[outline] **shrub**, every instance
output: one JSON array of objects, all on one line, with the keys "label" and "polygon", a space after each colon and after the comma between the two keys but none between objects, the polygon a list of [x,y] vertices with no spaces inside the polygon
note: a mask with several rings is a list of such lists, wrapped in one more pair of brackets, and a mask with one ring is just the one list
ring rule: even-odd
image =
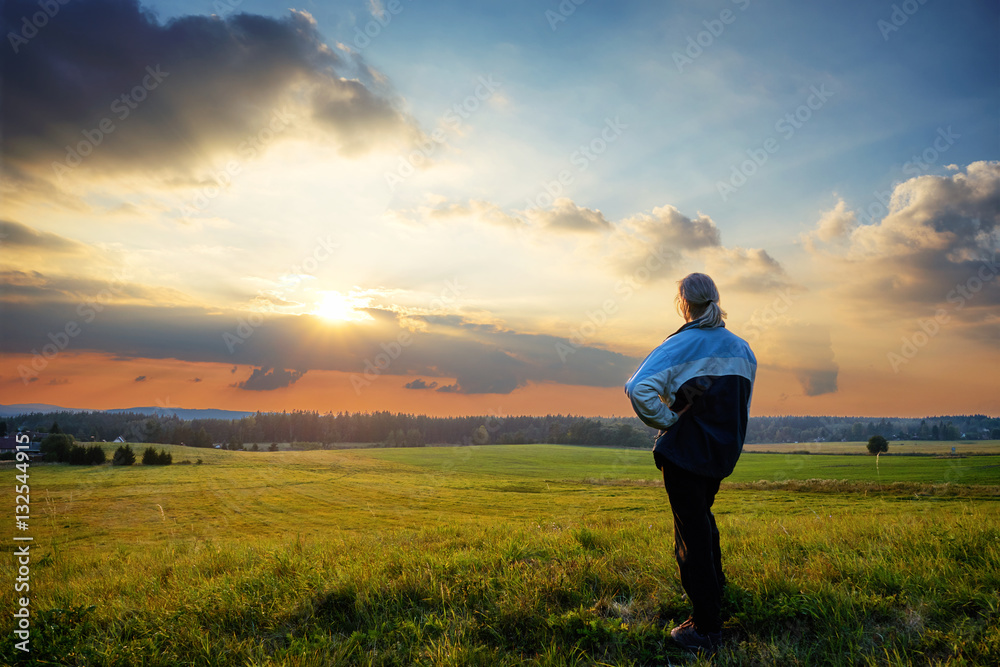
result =
[{"label": "shrub", "polygon": [[144,451],[142,457],[142,465],[157,465],[159,462],[159,457],[154,447],[147,447]]},{"label": "shrub", "polygon": [[60,433],[52,433],[43,439],[40,446],[40,451],[44,454],[47,461],[64,462],[68,460],[70,450],[74,443],[74,439],[71,435]]},{"label": "shrub", "polygon": [[71,444],[61,460],[72,465],[84,465],[86,462],[87,452],[85,447],[75,444]]},{"label": "shrub", "polygon": [[105,452],[101,446],[95,444],[87,447],[86,450],[87,454],[86,459],[87,465],[99,465],[103,464],[108,460]]},{"label": "shrub", "polygon": [[112,464],[116,466],[130,466],[134,464],[136,459],[135,454],[129,445],[125,444],[118,447],[113,456],[112,460]]}]

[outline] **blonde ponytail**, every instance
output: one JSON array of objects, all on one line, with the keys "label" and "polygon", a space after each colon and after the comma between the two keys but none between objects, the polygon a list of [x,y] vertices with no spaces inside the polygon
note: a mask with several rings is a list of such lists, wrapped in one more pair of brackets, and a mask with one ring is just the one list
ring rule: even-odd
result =
[{"label": "blonde ponytail", "polygon": [[692,273],[678,282],[678,292],[675,302],[678,312],[689,322],[698,320],[700,328],[710,328],[722,326],[727,315],[725,311],[721,309],[719,302],[719,292],[714,282],[708,275],[700,273]]}]

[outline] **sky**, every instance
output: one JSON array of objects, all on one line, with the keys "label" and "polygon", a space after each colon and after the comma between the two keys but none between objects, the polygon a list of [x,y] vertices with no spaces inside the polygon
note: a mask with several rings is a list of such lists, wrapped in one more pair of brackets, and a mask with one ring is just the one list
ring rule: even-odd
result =
[{"label": "sky", "polygon": [[751,415],[911,416],[1000,412],[1000,265],[1000,9],[995,2],[769,2],[741,0],[673,2],[376,0],[337,2],[74,0],[68,3],[9,0],[2,7],[0,143],[0,403],[101,409],[147,406],[244,410],[376,411],[430,414],[631,415],[622,386],[648,352],[684,323],[673,305],[679,279],[696,270],[714,277],[730,329],[750,342],[759,362]]}]

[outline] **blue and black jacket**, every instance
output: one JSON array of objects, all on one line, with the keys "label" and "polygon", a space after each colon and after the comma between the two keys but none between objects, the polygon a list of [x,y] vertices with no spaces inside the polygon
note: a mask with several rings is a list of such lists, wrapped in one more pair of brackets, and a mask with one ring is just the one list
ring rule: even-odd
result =
[{"label": "blue and black jacket", "polygon": [[[698,319],[684,325],[650,353],[627,383],[625,389],[639,418],[649,426],[660,430],[653,449],[659,468],[659,456],[692,473],[718,479],[731,475],[743,448],[757,363],[749,344],[722,326],[709,328],[700,328]],[[691,408],[677,416],[688,404]]]}]

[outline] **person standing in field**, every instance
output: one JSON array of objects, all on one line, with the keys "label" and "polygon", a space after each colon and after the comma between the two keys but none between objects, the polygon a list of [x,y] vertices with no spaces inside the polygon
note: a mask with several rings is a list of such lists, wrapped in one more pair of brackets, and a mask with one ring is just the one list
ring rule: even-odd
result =
[{"label": "person standing in field", "polygon": [[689,650],[714,650],[721,641],[721,609],[725,577],[722,567],[719,533],[711,509],[722,479],[731,474],[743,448],[757,361],[748,343],[725,328],[718,290],[713,280],[705,274],[693,273],[680,280],[675,304],[686,323],[651,352],[624,387],[640,420],[659,431],[653,450],[654,462],[661,471],[673,515],[676,558],[683,587],[694,608],[690,618],[670,631],[672,639]]}]

